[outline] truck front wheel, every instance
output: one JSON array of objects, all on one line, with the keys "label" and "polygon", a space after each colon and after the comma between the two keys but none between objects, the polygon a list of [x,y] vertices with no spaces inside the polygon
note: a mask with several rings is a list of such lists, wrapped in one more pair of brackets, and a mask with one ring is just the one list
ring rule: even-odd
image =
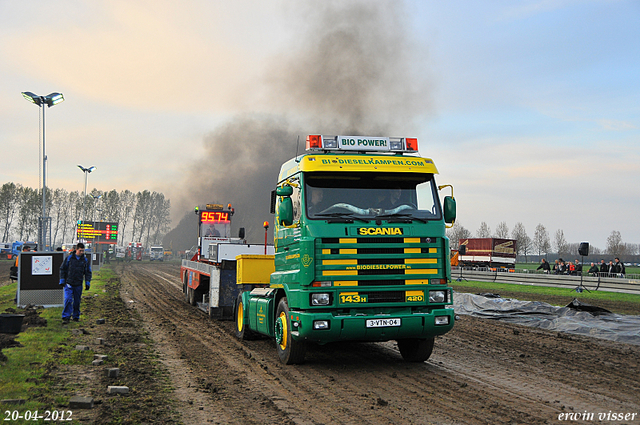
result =
[{"label": "truck front wheel", "polygon": [[290,320],[290,314],[287,299],[285,296],[279,301],[275,321],[275,334],[277,351],[281,362],[286,365],[303,363],[306,352],[306,343],[294,340],[291,335]]},{"label": "truck front wheel", "polygon": [[433,349],[434,343],[434,337],[426,339],[409,339],[397,340],[399,350],[404,360],[408,362],[423,362],[429,359]]}]

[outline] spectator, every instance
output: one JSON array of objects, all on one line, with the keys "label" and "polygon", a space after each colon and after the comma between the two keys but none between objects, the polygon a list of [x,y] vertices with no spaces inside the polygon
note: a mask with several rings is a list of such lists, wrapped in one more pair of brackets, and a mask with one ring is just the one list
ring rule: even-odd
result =
[{"label": "spectator", "polygon": [[566,274],[571,275],[575,275],[576,273],[576,269],[575,264],[574,264],[570,262],[565,266],[567,267]]},{"label": "spectator", "polygon": [[615,264],[614,266],[613,261],[609,261],[608,268],[608,276],[611,277],[615,277],[616,269]]},{"label": "spectator", "polygon": [[92,275],[91,264],[84,254],[84,244],[79,242],[76,246],[75,253],[69,255],[63,263],[60,269],[60,285],[64,285],[64,309],[62,315],[62,320],[63,324],[68,324],[71,318],[75,321],[79,321],[80,313],[80,304],[82,293],[82,289],[83,279],[85,282],[85,289],[89,291]]},{"label": "spectator", "polygon": [[559,274],[559,260],[556,259],[554,264],[553,269],[554,274]]},{"label": "spectator", "polygon": [[558,261],[559,261],[558,265],[557,274],[565,274],[567,269],[564,261],[561,257]]},{"label": "spectator", "polygon": [[598,266],[594,263],[592,261],[590,269],[588,270],[588,274],[593,275],[591,276],[595,276],[598,274],[599,270]]},{"label": "spectator", "polygon": [[535,270],[539,270],[542,269],[544,274],[545,272],[546,274],[550,273],[550,266],[548,262],[543,258],[541,263],[537,269]]},{"label": "spectator", "polygon": [[577,275],[582,275],[582,264],[580,263],[578,259],[577,258],[574,262],[575,270],[574,274]]},{"label": "spectator", "polygon": [[626,272],[624,264],[622,263],[618,257],[616,257],[615,260],[614,266],[615,270],[613,273],[620,277],[624,277],[624,276]]},{"label": "spectator", "polygon": [[606,264],[604,259],[601,259],[600,270],[601,276],[606,276],[607,273],[608,275],[609,270],[609,266]]}]

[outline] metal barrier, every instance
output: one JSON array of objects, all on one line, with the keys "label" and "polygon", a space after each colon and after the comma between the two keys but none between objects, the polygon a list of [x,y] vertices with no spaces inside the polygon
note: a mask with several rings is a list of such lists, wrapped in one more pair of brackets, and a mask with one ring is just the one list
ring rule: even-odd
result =
[{"label": "metal barrier", "polygon": [[[517,269],[511,272],[486,269],[470,268],[464,268],[461,270],[457,267],[452,267],[452,282],[460,278],[477,281],[503,283],[537,286],[555,287],[571,289],[577,288],[581,282],[581,275],[558,275],[551,273],[547,274],[524,269]],[[582,276],[582,285],[590,291],[601,290],[599,291],[616,292],[634,294],[640,294],[640,276],[636,274],[619,277],[612,277],[606,273],[606,276]]]}]

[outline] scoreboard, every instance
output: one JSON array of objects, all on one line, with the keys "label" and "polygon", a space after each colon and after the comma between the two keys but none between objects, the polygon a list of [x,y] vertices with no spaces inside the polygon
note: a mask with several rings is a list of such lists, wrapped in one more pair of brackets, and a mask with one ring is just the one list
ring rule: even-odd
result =
[{"label": "scoreboard", "polygon": [[77,238],[86,240],[93,243],[112,244],[117,243],[118,233],[118,228],[119,226],[117,222],[107,222],[85,221],[79,220],[77,226]]}]

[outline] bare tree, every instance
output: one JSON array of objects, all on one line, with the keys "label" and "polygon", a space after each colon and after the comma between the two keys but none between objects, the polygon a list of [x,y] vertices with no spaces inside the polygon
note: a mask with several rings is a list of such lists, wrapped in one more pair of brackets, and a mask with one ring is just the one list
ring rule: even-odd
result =
[{"label": "bare tree", "polygon": [[554,241],[554,246],[556,250],[556,252],[560,255],[569,253],[569,247],[567,242],[564,236],[564,233],[562,229],[558,229],[555,234]]},{"label": "bare tree", "polygon": [[65,211],[68,209],[69,195],[67,191],[63,189],[55,189],[51,198],[52,202],[51,208],[48,210],[51,212],[52,220],[52,227],[54,229],[52,236],[52,246],[58,246],[58,236],[63,240],[60,242],[64,242],[64,236],[63,232],[65,217]]},{"label": "bare tree", "polygon": [[607,254],[614,256],[618,256],[625,255],[626,247],[622,241],[621,232],[613,230],[607,240]]},{"label": "bare tree", "polygon": [[168,230],[170,222],[170,201],[166,199],[163,194],[154,192],[155,196],[154,198],[153,221],[154,232],[152,240],[154,245],[162,242],[164,235]]},{"label": "bare tree", "polygon": [[519,221],[514,227],[511,236],[511,238],[516,240],[516,254],[525,254],[525,262],[527,262],[527,256],[531,251],[532,240],[527,234],[524,225]]},{"label": "bare tree", "polygon": [[2,238],[2,242],[10,242],[11,228],[15,216],[18,210],[19,201],[18,199],[21,186],[10,182],[11,183],[5,183],[0,190],[0,218],[3,227]]},{"label": "bare tree", "polygon": [[543,253],[547,254],[550,249],[550,240],[549,235],[546,229],[542,224],[538,224],[535,229],[533,241],[533,247],[537,252],[539,256]]},{"label": "bare tree", "polygon": [[638,255],[640,251],[640,245],[631,243],[625,243],[625,250],[627,255]]},{"label": "bare tree", "polygon": [[491,233],[490,228],[487,224],[487,223],[483,221],[480,226],[476,233],[476,237],[481,238],[489,238],[491,237]]},{"label": "bare tree", "polygon": [[[119,226],[119,242],[121,245],[125,244],[128,239],[125,233],[128,225],[132,218],[132,216],[135,206],[136,199],[134,194],[128,190],[120,192],[119,196],[120,200],[119,206],[120,208],[119,215],[120,219]],[[130,240],[133,241],[134,239],[133,231]]]},{"label": "bare tree", "polygon": [[[142,241],[143,237],[146,245],[161,241],[169,227],[171,202],[161,193],[145,191],[135,194],[127,190],[118,193],[117,191],[102,192],[94,188],[84,202],[84,194],[77,191],[70,193],[63,189],[48,189],[48,210],[52,219],[52,244],[57,245],[75,240],[77,236],[77,223],[85,217],[89,220],[105,220],[119,223],[119,244],[128,239]],[[41,193],[37,190],[12,183],[6,183],[0,189],[0,230],[4,242],[15,236],[18,240],[29,240],[37,235],[39,218],[41,214]],[[133,219],[134,225],[129,234],[125,236],[125,232]],[[98,199],[98,194],[103,197]]]},{"label": "bare tree", "polygon": [[112,190],[103,194],[102,209],[103,207],[103,216],[106,221],[113,222],[120,222],[120,217],[121,211],[119,207],[120,200],[120,196],[116,190]]},{"label": "bare tree", "polygon": [[472,237],[472,233],[458,222],[456,222],[453,227],[447,230],[447,236],[450,240],[450,249],[458,249],[459,241],[461,239],[466,239]]},{"label": "bare tree", "polygon": [[495,237],[505,239],[509,238],[509,229],[505,221],[502,221],[497,225],[496,230]]},{"label": "bare tree", "polygon": [[38,222],[38,217],[41,213],[41,197],[37,190],[32,189],[28,187],[21,187],[19,192],[18,203],[19,201],[18,220],[18,239],[24,241],[32,239],[32,236],[37,236]]}]

